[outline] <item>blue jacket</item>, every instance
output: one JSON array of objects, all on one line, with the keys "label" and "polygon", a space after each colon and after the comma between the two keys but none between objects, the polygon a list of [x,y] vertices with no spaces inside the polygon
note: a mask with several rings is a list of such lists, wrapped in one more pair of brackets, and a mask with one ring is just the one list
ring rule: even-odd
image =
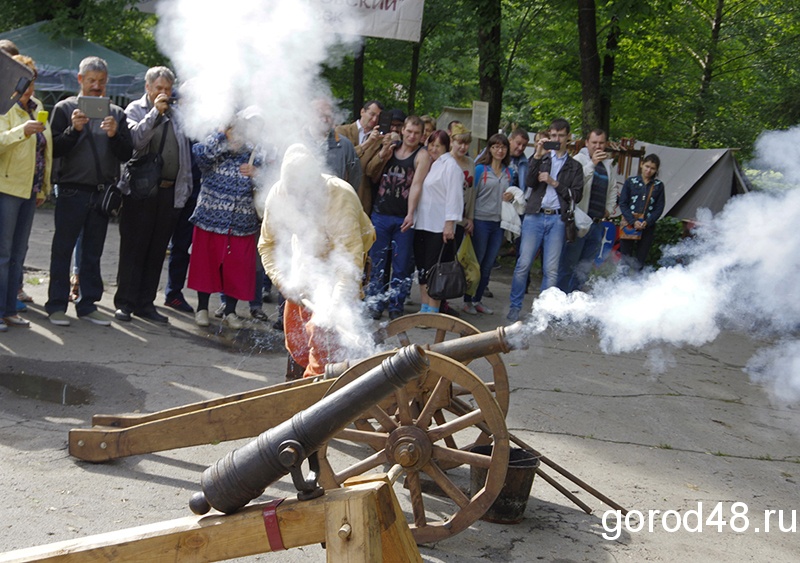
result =
[{"label": "blue jacket", "polygon": [[[190,221],[203,230],[219,234],[238,236],[248,236],[258,232],[260,225],[253,198],[254,184],[251,178],[243,175],[239,171],[240,166],[249,162],[252,147],[247,146],[237,151],[231,151],[225,133],[216,133],[207,137],[205,141],[195,144],[192,148],[198,166],[202,174],[201,188],[195,210]],[[261,164],[256,160],[255,165]]]},{"label": "blue jacket", "polygon": [[619,205],[621,213],[629,224],[633,224],[635,220],[633,214],[643,214],[648,227],[653,226],[663,213],[665,205],[665,188],[663,182],[657,179],[651,183],[653,187],[651,196],[646,206],[644,201],[647,197],[650,190],[650,185],[646,185],[641,176],[631,176],[625,181],[620,194]]}]

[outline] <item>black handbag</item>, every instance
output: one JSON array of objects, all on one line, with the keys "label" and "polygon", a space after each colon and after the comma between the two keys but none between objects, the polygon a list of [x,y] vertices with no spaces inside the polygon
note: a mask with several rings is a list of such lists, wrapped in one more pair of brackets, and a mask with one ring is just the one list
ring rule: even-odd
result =
[{"label": "black handbag", "polygon": [[[453,299],[463,296],[466,290],[466,278],[464,270],[460,263],[456,260],[449,262],[441,262],[444,246],[442,245],[437,263],[430,268],[428,275],[427,292],[430,297],[436,300]],[[454,245],[456,241],[451,241]]]},{"label": "black handbag", "polygon": [[[98,192],[101,192],[99,201],[95,200],[95,204],[98,211],[103,215],[109,218],[118,216],[122,208],[123,200],[121,191],[115,180],[111,182],[98,183]],[[98,181],[101,182],[103,178],[99,163],[99,159],[92,135],[91,131],[88,131],[88,140],[93,154],[96,173]]]},{"label": "black handbag", "polygon": [[112,183],[106,185],[103,191],[99,207],[100,212],[107,217],[116,217],[119,215],[123,202],[122,193],[116,183]]},{"label": "black handbag", "polygon": [[167,130],[167,125],[165,122],[158,152],[145,154],[135,159],[130,160],[126,165],[124,173],[126,181],[129,187],[131,198],[138,200],[147,199],[156,195],[160,184],[163,165],[163,158],[161,155],[164,146]]}]

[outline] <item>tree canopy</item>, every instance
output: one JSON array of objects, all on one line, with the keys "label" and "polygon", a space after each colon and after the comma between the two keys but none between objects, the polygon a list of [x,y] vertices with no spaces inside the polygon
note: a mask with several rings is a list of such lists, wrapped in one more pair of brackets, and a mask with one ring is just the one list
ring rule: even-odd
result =
[{"label": "tree canopy", "polygon": [[[448,2],[426,1],[421,41],[417,44],[365,37],[363,48],[363,93],[353,86],[355,54],[345,56],[342,63],[322,70],[345,109],[360,101],[356,97],[382,100],[387,107],[400,107],[412,113],[437,115],[444,106],[469,107],[474,99],[490,102],[490,125],[509,129],[516,124],[533,131],[545,127],[555,116],[569,119],[576,134],[598,126],[608,127],[612,138],[633,137],[666,145],[707,148],[724,146],[741,148],[746,157],[760,131],[794,126],[800,118],[800,66],[794,47],[800,34],[800,4],[792,0],[478,0],[452,0]],[[47,19],[53,33],[80,35],[148,65],[163,64],[169,56],[158,52],[154,37],[155,16],[141,13],[126,0],[0,0],[4,16],[3,31]]]}]

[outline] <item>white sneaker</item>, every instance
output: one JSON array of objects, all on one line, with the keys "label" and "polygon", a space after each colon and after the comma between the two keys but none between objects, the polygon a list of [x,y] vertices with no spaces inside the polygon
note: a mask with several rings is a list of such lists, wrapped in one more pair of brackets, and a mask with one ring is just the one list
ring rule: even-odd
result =
[{"label": "white sneaker", "polygon": [[80,316],[81,319],[86,320],[96,325],[103,326],[111,326],[111,319],[102,313],[96,310],[86,315]]},{"label": "white sneaker", "polygon": [[464,303],[462,307],[462,311],[470,315],[477,315],[477,311],[473,303]]},{"label": "white sneaker", "polygon": [[221,303],[219,307],[215,310],[214,315],[217,318],[223,318],[226,305],[225,303]]},{"label": "white sneaker", "polygon": [[210,324],[209,318],[209,314],[207,309],[196,310],[195,316],[195,320],[197,325],[201,327],[208,327]]},{"label": "white sneaker", "polygon": [[492,315],[493,314],[493,310],[485,306],[480,302],[477,302],[473,303],[474,308],[477,312],[488,315]]},{"label": "white sneaker", "polygon": [[49,317],[49,321],[53,324],[59,326],[70,326],[70,320],[65,313],[61,311],[50,313]]},{"label": "white sneaker", "polygon": [[242,329],[244,325],[241,319],[239,319],[235,313],[230,313],[224,317],[222,321],[222,325],[235,330]]}]

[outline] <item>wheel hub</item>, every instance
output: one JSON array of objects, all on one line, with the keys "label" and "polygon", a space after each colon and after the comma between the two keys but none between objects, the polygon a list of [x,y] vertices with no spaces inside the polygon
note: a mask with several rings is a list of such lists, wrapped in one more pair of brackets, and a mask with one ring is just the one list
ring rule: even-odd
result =
[{"label": "wheel hub", "polygon": [[388,438],[386,450],[387,456],[390,462],[399,464],[407,470],[419,470],[431,460],[432,444],[425,431],[414,426],[403,426],[393,431]]}]

